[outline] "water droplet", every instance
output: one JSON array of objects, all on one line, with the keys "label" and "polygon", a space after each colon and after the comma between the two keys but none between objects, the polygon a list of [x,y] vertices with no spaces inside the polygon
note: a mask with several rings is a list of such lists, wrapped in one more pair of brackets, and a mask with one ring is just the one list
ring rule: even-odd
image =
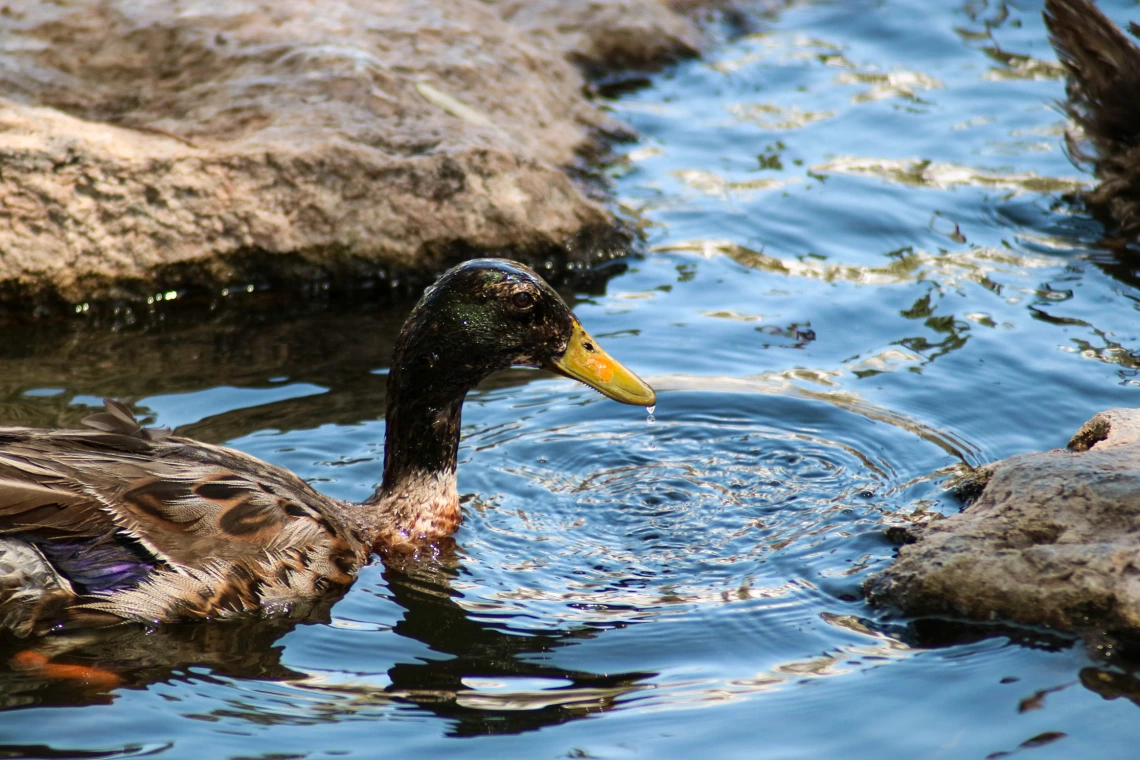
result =
[{"label": "water droplet", "polygon": [[656,407],[657,406],[653,405],[651,406],[647,406],[646,409],[647,413],[651,416],[655,413],[655,409]]},{"label": "water droplet", "polygon": [[654,415],[650,414],[649,414],[646,419],[646,423],[649,424],[653,424],[655,423],[655,419]]}]

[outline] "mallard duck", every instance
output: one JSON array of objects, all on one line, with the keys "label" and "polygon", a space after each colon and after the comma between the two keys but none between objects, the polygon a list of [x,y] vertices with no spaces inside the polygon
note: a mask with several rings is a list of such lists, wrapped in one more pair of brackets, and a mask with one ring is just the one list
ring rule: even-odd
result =
[{"label": "mallard duck", "polygon": [[[1121,235],[1140,236],[1140,48],[1088,0],[1046,0],[1044,16],[1053,45],[1068,75],[1069,81],[1066,111],[1081,128],[1088,143],[1084,147],[1070,135],[1067,140],[1070,154],[1076,161],[1091,161],[1100,184],[1085,196],[1092,207],[1106,211]],[[1129,30],[1140,37],[1140,25],[1132,23]]]},{"label": "mallard duck", "polygon": [[461,409],[466,394],[488,375],[509,367],[545,368],[580,381],[619,402],[645,406],[656,404],[654,390],[602,350],[554,290],[529,268],[503,259],[470,260],[444,273],[414,307],[397,340],[388,380],[383,484],[360,505],[323,496],[292,473],[235,450],[172,435],[166,430],[143,428],[125,405],[107,399],[104,412],[88,418],[85,431],[0,427],[0,626],[25,634],[56,626],[134,621],[152,624],[285,611],[308,600],[345,590],[373,553],[412,549],[455,532],[461,521],[456,475]]}]

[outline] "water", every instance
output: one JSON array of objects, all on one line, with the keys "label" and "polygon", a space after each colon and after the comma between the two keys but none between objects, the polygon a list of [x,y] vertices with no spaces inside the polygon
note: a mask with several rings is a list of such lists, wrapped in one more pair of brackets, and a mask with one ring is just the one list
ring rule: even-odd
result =
[{"label": "water", "polygon": [[[1097,661],[1078,644],[1042,631],[974,630],[891,617],[861,602],[859,584],[892,555],[883,531],[922,510],[953,511],[942,480],[963,467],[1026,451],[1062,446],[1078,425],[1100,409],[1138,403],[1140,275],[1097,243],[1102,228],[1062,198],[1090,181],[1061,151],[1063,82],[1034,3],[885,1],[801,3],[766,21],[761,31],[653,78],[651,87],[616,95],[609,107],[643,134],[611,169],[624,213],[645,226],[651,252],[602,286],[576,294],[576,311],[592,334],[659,391],[656,424],[567,380],[519,370],[499,376],[473,395],[465,409],[460,478],[467,522],[433,561],[401,568],[368,567],[344,599],[306,619],[99,632],[54,641],[57,661],[116,669],[124,684],[108,692],[0,667],[0,755],[27,757],[457,757],[977,758],[1027,751],[1034,757],[1133,757],[1140,683],[1125,665]],[[0,416],[7,423],[74,424],[105,394],[123,398],[187,434],[229,444],[290,468],[337,497],[363,498],[380,478],[384,373],[392,339],[408,306],[317,305],[269,317],[233,310],[210,322],[167,318],[121,329],[11,331],[0,355]],[[1118,22],[1139,14],[1128,2],[1101,3]]]}]

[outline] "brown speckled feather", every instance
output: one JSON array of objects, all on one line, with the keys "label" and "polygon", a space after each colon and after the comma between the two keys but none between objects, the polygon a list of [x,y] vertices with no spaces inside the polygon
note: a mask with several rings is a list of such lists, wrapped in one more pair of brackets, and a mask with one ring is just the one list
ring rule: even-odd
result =
[{"label": "brown speckled feather", "polygon": [[88,593],[74,589],[72,607],[148,622],[216,617],[281,605],[349,584],[371,549],[343,519],[340,504],[316,492],[296,476],[236,451],[140,429],[128,410],[109,401],[108,412],[91,421],[102,430],[60,432],[0,427],[0,535],[14,536],[46,548],[75,541],[131,543],[142,561],[154,568],[143,581]]}]

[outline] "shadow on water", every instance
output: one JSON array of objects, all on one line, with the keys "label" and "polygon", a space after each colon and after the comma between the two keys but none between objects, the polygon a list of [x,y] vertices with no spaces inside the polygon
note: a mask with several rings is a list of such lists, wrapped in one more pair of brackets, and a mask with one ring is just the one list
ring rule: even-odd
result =
[{"label": "shadow on water", "polygon": [[[208,668],[209,676],[196,669],[193,678],[256,678],[281,681],[303,676],[280,663],[282,647],[275,643],[301,622],[297,617],[263,620],[247,620],[164,626],[152,629],[137,624],[61,632],[36,639],[21,639],[6,635],[0,642],[0,709],[10,710],[29,707],[110,704],[120,689],[140,689],[159,682],[189,680],[192,669]],[[305,610],[310,621],[327,620],[332,599],[320,609]],[[71,668],[76,677],[59,677],[47,669],[56,666]],[[33,660],[28,653],[36,653],[36,660],[50,660],[51,666],[31,667],[23,664]],[[87,676],[80,675],[80,669],[93,669]]]},{"label": "shadow on water", "polygon": [[[277,293],[254,293],[245,295],[255,304],[227,304],[215,313],[201,305],[169,307],[159,304],[153,312],[86,324],[83,320],[2,324],[4,339],[0,344],[0,424],[40,427],[76,427],[103,395],[123,400],[144,415],[147,407],[135,402],[158,394],[186,394],[218,387],[268,389],[294,384],[315,386],[302,405],[285,398],[216,414],[179,428],[177,433],[216,444],[269,428],[284,431],[315,428],[323,424],[344,425],[383,417],[386,397],[384,377],[399,332],[415,298],[377,303],[360,297],[339,301],[295,302]],[[608,278],[623,271],[625,264],[615,263],[579,274],[562,294],[573,307],[575,297],[603,294]],[[511,387],[534,378],[533,372],[501,372],[484,387]]]},{"label": "shadow on water", "polygon": [[990,638],[1001,637],[1024,647],[1046,651],[1058,651],[1071,648],[1079,641],[1076,637],[1049,630],[999,622],[989,623],[941,618],[920,618],[907,623],[898,636],[912,646],[924,649],[938,649],[980,642]]},{"label": "shadow on water", "polygon": [[[517,733],[566,722],[613,708],[620,696],[649,687],[645,682],[657,674],[648,672],[633,672],[598,674],[552,667],[541,662],[554,650],[596,637],[605,630],[597,626],[580,626],[556,633],[511,634],[470,618],[455,601],[456,592],[447,586],[444,571],[425,575],[420,567],[410,572],[390,567],[384,574],[395,600],[407,610],[394,629],[396,633],[428,644],[434,652],[451,655],[451,659],[397,663],[387,672],[393,683],[387,691],[452,722],[452,736]],[[488,681],[531,679],[566,682],[560,686],[537,691],[479,692],[470,687],[481,679]]]},{"label": "shadow on water", "polygon": [[[329,623],[333,598],[288,617],[176,625],[151,628],[134,625],[61,632],[35,640],[0,639],[0,709],[111,704],[121,689],[142,689],[161,682],[236,679],[280,682],[306,691],[312,697],[304,709],[314,722],[337,722],[365,707],[392,703],[410,705],[447,720],[454,736],[519,733],[566,722],[611,709],[622,695],[650,687],[644,682],[657,674],[646,672],[597,674],[554,667],[541,662],[554,650],[599,635],[604,629],[586,625],[562,632],[521,635],[500,631],[492,624],[474,620],[455,599],[461,595],[450,586],[455,570],[433,563],[416,562],[414,566],[390,567],[383,573],[392,597],[405,611],[392,631],[447,657],[395,662],[387,672],[391,684],[383,688],[349,683],[332,684],[282,664],[282,638],[301,624]],[[90,670],[88,677],[64,677],[23,665],[31,651],[44,656],[58,669],[77,666]],[[13,756],[13,746],[0,745],[0,757],[87,757],[104,756],[42,748]],[[560,684],[552,689],[498,691],[473,688],[471,684],[531,683]]]},{"label": "shadow on water", "polygon": [[1103,252],[1094,252],[1089,255],[1089,260],[1108,275],[1125,285],[1134,288],[1140,288],[1140,243],[1115,239],[1103,239],[1098,244],[1107,250]]}]

